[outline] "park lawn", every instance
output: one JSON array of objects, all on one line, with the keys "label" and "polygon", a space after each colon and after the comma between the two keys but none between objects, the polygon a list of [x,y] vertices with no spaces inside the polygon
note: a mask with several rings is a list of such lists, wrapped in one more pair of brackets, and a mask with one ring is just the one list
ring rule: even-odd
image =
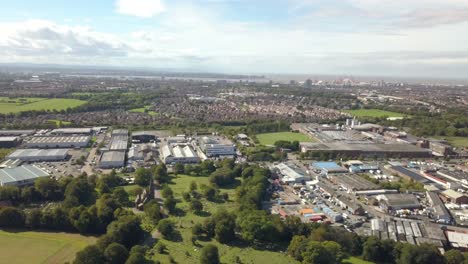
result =
[{"label": "park lawn", "polygon": [[357,117],[372,117],[376,118],[387,117],[408,117],[410,116],[404,114],[395,112],[382,110],[378,109],[360,109],[356,110],[349,110],[343,111]]},{"label": "park lawn", "polygon": [[27,231],[11,232],[0,230],[0,263],[23,263],[27,264],[42,263],[58,263],[71,262],[74,260],[76,252],[77,252],[90,244],[94,244],[96,240],[96,237],[88,237],[77,234],[63,233]]},{"label": "park lawn", "polygon": [[0,114],[17,113],[27,111],[52,110],[56,110],[59,111],[77,107],[86,103],[86,101],[74,99],[56,98],[49,99],[45,98],[24,98],[28,100],[23,103],[18,102],[20,101],[15,102],[17,103],[0,101]]},{"label": "park lawn", "polygon": [[447,140],[448,143],[455,147],[460,147],[464,148],[468,147],[468,137],[454,137],[442,136],[440,137],[435,137],[435,138]]},{"label": "park lawn", "polygon": [[218,243],[216,240],[206,241],[197,240],[197,246],[193,245],[191,240],[192,236],[191,229],[197,223],[202,223],[209,216],[213,214],[219,209],[223,208],[230,211],[236,210],[236,206],[234,201],[235,189],[241,181],[228,188],[220,188],[220,193],[228,193],[230,201],[217,203],[208,201],[203,198],[202,201],[204,208],[204,213],[200,215],[196,215],[189,210],[189,204],[182,199],[182,192],[187,191],[192,181],[195,181],[198,185],[198,190],[200,190],[200,185],[209,183],[208,177],[200,176],[197,177],[185,175],[179,175],[171,179],[170,186],[174,193],[175,198],[179,201],[176,207],[186,214],[180,217],[171,215],[170,219],[174,222],[182,241],[171,241],[161,238],[162,243],[167,246],[169,254],[155,254],[152,259],[158,260],[162,263],[170,263],[169,255],[173,257],[177,263],[199,263],[199,256],[201,247],[208,243],[214,244],[218,247],[222,263],[235,263],[237,255],[241,259],[242,263],[270,263],[275,264],[298,263],[284,253],[257,249],[242,244],[236,245],[227,245]]},{"label": "park lawn", "polygon": [[289,141],[310,142],[314,142],[315,140],[306,135],[301,133],[289,132],[277,132],[273,133],[269,133],[257,134],[256,136],[260,143],[261,144],[266,146],[270,145],[274,145],[275,142],[280,140]]},{"label": "park lawn", "polygon": [[47,121],[53,123],[54,123],[56,127],[60,127],[60,123],[62,125],[71,125],[72,123],[73,122],[59,120],[51,119]]},{"label": "park lawn", "polygon": [[370,261],[363,260],[358,257],[353,257],[353,256],[343,260],[342,263],[353,264],[375,264],[372,262],[368,262]]},{"label": "park lawn", "polygon": [[150,115],[153,116],[157,115],[157,112],[149,110],[148,111],[148,107],[145,107],[141,108],[137,108],[129,110],[129,112],[136,113],[145,113],[145,112]]}]

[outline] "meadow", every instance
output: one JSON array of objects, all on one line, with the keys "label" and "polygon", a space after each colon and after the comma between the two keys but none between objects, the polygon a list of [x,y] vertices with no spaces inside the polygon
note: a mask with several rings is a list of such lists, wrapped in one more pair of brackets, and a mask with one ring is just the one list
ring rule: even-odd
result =
[{"label": "meadow", "polygon": [[387,117],[403,117],[407,116],[407,115],[400,113],[389,111],[382,110],[378,109],[361,109],[357,110],[349,110],[343,111],[357,117],[372,117],[376,118]]},{"label": "meadow", "polygon": [[55,110],[59,111],[77,107],[86,103],[86,101],[74,99],[56,98],[49,99],[45,98],[15,98],[13,99],[5,97],[0,97],[0,114],[17,113],[27,111],[51,110]]},{"label": "meadow", "polygon": [[257,134],[256,136],[260,143],[261,144],[266,146],[269,145],[275,145],[273,144],[277,141],[283,140],[288,141],[310,142],[314,142],[314,140],[306,135],[302,134],[303,133],[285,132],[277,132],[273,133],[267,133]]},{"label": "meadow", "polygon": [[31,264],[38,263],[64,263],[73,261],[77,252],[90,244],[95,244],[96,237],[87,237],[77,234],[48,232],[22,231],[15,231],[13,232],[0,230],[0,264],[19,263]]},{"label": "meadow", "polygon": [[231,211],[236,209],[234,199],[235,189],[240,183],[240,181],[228,188],[220,188],[221,193],[228,193],[229,197],[229,201],[220,203],[212,202],[202,199],[204,210],[203,214],[199,215],[192,213],[189,209],[189,204],[182,199],[182,193],[188,189],[191,182],[194,181],[199,185],[209,183],[208,177],[197,177],[184,175],[180,175],[172,179],[170,186],[174,192],[174,197],[180,201],[177,206],[180,210],[184,212],[185,216],[171,216],[170,219],[174,222],[181,237],[181,241],[171,241],[164,239],[159,239],[167,247],[169,254],[155,254],[152,259],[158,260],[162,263],[170,263],[169,255],[178,263],[199,263],[200,247],[208,243],[214,244],[218,247],[222,263],[235,263],[236,257],[240,257],[241,263],[268,263],[273,264],[300,263],[289,257],[284,253],[253,248],[247,245],[239,244],[232,245],[220,244],[216,240],[206,241],[197,241],[198,246],[192,245],[192,236],[191,229],[197,223],[202,223],[209,216],[215,213],[218,209],[223,208]]},{"label": "meadow", "polygon": [[144,108],[137,108],[129,110],[129,112],[136,113],[146,113],[152,116],[158,115],[157,114],[157,112],[150,110],[149,111],[147,107],[142,107]]},{"label": "meadow", "polygon": [[443,137],[435,137],[435,138],[447,140],[448,143],[455,147],[468,148],[468,137],[451,137],[445,136]]}]

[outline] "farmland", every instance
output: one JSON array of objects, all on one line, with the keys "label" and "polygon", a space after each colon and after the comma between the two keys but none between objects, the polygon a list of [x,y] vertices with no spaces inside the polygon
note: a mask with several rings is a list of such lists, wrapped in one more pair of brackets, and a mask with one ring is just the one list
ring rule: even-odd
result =
[{"label": "farmland", "polygon": [[407,115],[399,113],[377,109],[360,109],[358,110],[346,110],[345,112],[357,117],[371,117],[375,118],[388,117],[404,117]]},{"label": "farmland", "polygon": [[313,142],[314,140],[306,135],[300,133],[286,132],[277,132],[275,133],[269,133],[257,134],[256,136],[260,143],[260,144],[265,145],[272,145],[277,141],[283,140],[288,141],[310,142]]},{"label": "farmland", "polygon": [[15,98],[13,99],[5,97],[0,97],[0,114],[17,113],[27,111],[53,110],[59,111],[77,107],[86,103],[85,101],[74,99],[54,98],[50,99],[44,98]]},{"label": "farmland", "polygon": [[[176,206],[186,214],[180,217],[172,216],[169,218],[174,222],[183,241],[171,241],[164,239],[160,239],[167,247],[169,254],[157,254],[153,256],[154,260],[158,260],[162,263],[170,263],[169,255],[178,263],[199,263],[200,248],[192,243],[192,226],[198,223],[203,223],[207,216],[211,215],[221,208],[228,210],[235,210],[234,195],[234,189],[239,183],[235,184],[229,188],[220,188],[221,193],[228,193],[229,197],[229,201],[221,203],[211,202],[204,199],[202,201],[204,209],[204,214],[200,215],[196,215],[189,210],[189,204],[182,199],[182,192],[188,190],[190,184],[193,180],[199,185],[209,183],[208,177],[196,177],[184,175],[180,175],[172,179],[170,186],[174,192],[174,197],[181,202]],[[235,245],[228,245],[219,243],[214,239],[210,241],[197,241],[197,244],[202,246],[208,243],[214,244],[218,247],[222,263],[235,263],[236,256],[244,263],[269,263],[273,264],[292,263],[299,263],[283,253],[258,249],[253,248],[243,244]]]},{"label": "farmland", "polygon": [[25,232],[14,232],[0,231],[0,255],[2,256],[0,259],[0,263],[59,263],[70,262],[74,259],[76,252],[80,250],[89,244],[93,244],[97,238],[93,237],[87,237],[77,234],[27,231]]}]

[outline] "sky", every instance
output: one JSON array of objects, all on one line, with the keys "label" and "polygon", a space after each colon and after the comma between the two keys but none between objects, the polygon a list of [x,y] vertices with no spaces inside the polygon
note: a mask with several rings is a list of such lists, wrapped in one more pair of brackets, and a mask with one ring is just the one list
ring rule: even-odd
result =
[{"label": "sky", "polygon": [[468,0],[191,0],[86,0],[74,1],[52,0],[18,0],[12,1],[0,0],[0,63],[27,63],[130,67],[228,73],[257,74],[263,73],[361,75],[466,78],[468,71]]}]

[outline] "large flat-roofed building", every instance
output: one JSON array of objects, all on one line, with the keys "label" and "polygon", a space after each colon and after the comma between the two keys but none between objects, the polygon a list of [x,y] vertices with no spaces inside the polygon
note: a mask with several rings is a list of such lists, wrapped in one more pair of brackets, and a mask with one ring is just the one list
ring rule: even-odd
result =
[{"label": "large flat-roofed building", "polygon": [[21,143],[21,139],[18,137],[14,136],[2,137],[0,135],[0,148],[13,148],[17,146]]},{"label": "large flat-roofed building", "polygon": [[51,131],[51,134],[56,135],[77,135],[81,134],[86,135],[90,135],[92,132],[92,128],[58,128],[60,129],[55,129]]},{"label": "large flat-roofed building", "polygon": [[108,169],[113,168],[120,168],[125,166],[125,152],[121,151],[107,151],[102,154],[100,158],[99,167],[102,168]]},{"label": "large flat-roofed building", "polygon": [[142,143],[154,142],[158,140],[157,133],[154,131],[134,131],[136,132],[132,132],[131,139],[132,137],[132,141],[136,141]]},{"label": "large flat-roofed building", "polygon": [[170,144],[164,145],[161,149],[161,157],[162,161],[166,164],[180,163],[184,164],[197,163],[201,160],[200,159],[197,154],[193,149],[191,145],[187,144]]},{"label": "large flat-roofed building", "polygon": [[216,140],[205,136],[200,139],[200,146],[202,150],[203,150],[207,157],[211,157],[230,156],[235,156],[236,154],[236,150],[235,145],[229,144],[221,144]]},{"label": "large flat-roofed building", "polygon": [[28,148],[82,148],[87,147],[91,139],[91,136],[36,136],[38,137],[33,137],[26,142],[25,145]]},{"label": "large flat-roofed building", "polygon": [[347,169],[341,166],[334,162],[313,162],[310,167],[315,170],[318,171],[320,171],[321,174],[326,175],[330,173],[347,173],[348,171]]},{"label": "large flat-roofed building", "polygon": [[319,152],[345,155],[351,157],[356,157],[360,156],[367,157],[412,157],[416,158],[431,157],[431,150],[422,148],[409,144],[398,144],[366,143],[346,143],[342,142],[324,143],[317,143],[301,142],[300,147],[302,152]]},{"label": "large flat-roofed building", "polygon": [[18,149],[6,157],[9,159],[15,160],[17,159],[23,161],[31,162],[54,161],[59,161],[67,159],[69,149]]},{"label": "large flat-roofed building", "polygon": [[443,202],[440,198],[438,194],[435,192],[427,192],[426,195],[429,202],[434,211],[433,213],[434,217],[438,223],[447,224],[451,224],[453,223],[453,219],[447,208],[445,206]]},{"label": "large flat-roofed building", "polygon": [[349,191],[359,191],[372,190],[376,190],[380,188],[379,186],[365,179],[358,175],[354,174],[328,174],[328,178],[333,182],[338,184],[344,188]]},{"label": "large flat-roofed building", "polygon": [[395,173],[400,177],[404,178],[408,180],[413,180],[424,184],[429,182],[429,180],[420,174],[415,171],[409,169],[402,166],[392,166],[389,170],[394,173]]},{"label": "large flat-roofed building", "polygon": [[282,176],[281,180],[286,183],[299,183],[311,180],[311,176],[306,174],[306,173],[297,166],[290,163],[281,163],[275,166],[275,167],[281,175]]},{"label": "large flat-roofed building", "polygon": [[37,131],[35,130],[0,130],[0,136],[25,136],[32,135]]},{"label": "large flat-roofed building", "polygon": [[113,130],[111,135],[113,136],[124,135],[122,136],[127,136],[129,135],[129,131],[126,129],[115,129]]},{"label": "large flat-roofed building", "polygon": [[113,135],[110,142],[109,149],[111,150],[122,151],[126,151],[128,148],[128,135],[122,135],[118,134],[120,135]]},{"label": "large flat-roofed building", "polygon": [[421,208],[421,205],[416,197],[412,194],[403,194],[399,193],[401,194],[388,194],[382,195],[382,198],[380,202],[380,207],[384,210],[389,212],[393,212],[398,210],[407,209],[412,210]]},{"label": "large flat-roofed building", "polygon": [[43,177],[49,177],[49,174],[43,170],[33,165],[24,165],[18,167],[12,168],[0,169],[0,185],[3,186],[11,185],[18,186],[23,186],[33,184],[36,179]]}]

